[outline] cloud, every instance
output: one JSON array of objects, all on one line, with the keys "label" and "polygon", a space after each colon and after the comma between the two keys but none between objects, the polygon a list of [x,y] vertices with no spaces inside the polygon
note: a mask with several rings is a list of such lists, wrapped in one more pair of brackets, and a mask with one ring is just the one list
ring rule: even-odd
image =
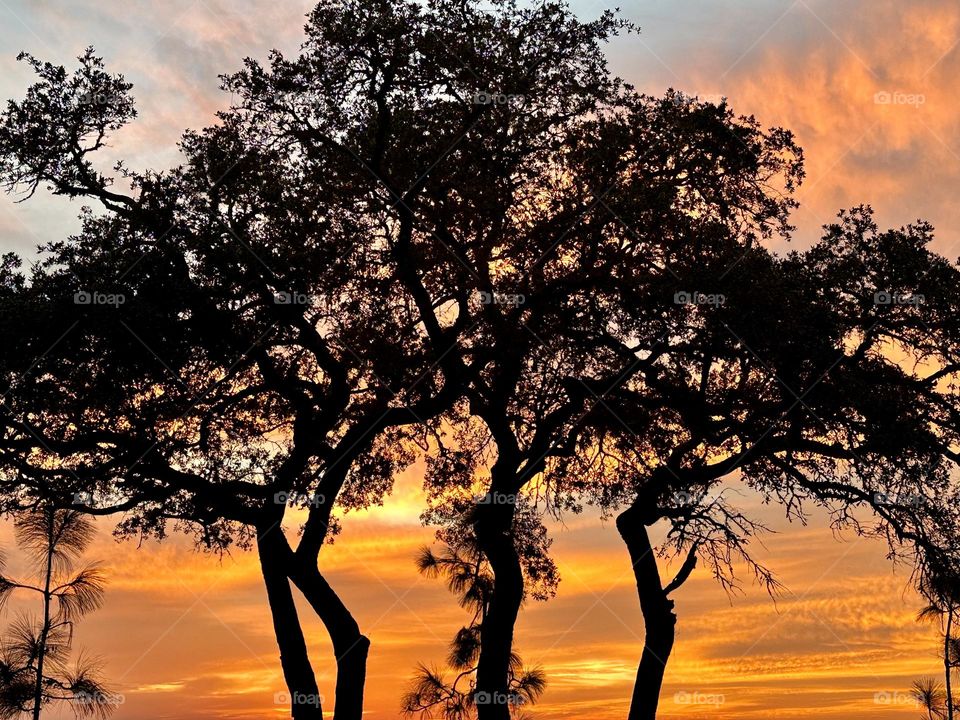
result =
[{"label": "cloud", "polygon": [[955,106],[959,91],[960,47],[960,7],[944,0],[904,3],[893,0],[854,0],[842,3],[808,0],[763,3],[747,2],[703,3],[685,0],[669,10],[661,3],[643,4],[636,18],[644,28],[639,38],[627,37],[615,44],[615,66],[647,92],[659,93],[669,86],[704,96],[726,96],[736,111],[756,115],[763,125],[791,128],[806,151],[808,179],[798,196],[804,207],[794,216],[800,230],[798,239],[803,245],[817,238],[821,224],[831,221],[838,209],[862,203],[874,204],[883,223],[896,226],[924,217],[939,226],[939,250],[956,255],[960,214],[952,195],[960,176],[960,146]]}]

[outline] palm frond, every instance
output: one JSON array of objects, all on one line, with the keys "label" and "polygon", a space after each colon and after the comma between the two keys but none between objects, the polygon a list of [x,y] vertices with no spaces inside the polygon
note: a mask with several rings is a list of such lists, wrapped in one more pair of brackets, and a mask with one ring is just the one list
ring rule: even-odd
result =
[{"label": "palm frond", "polygon": [[523,661],[519,654],[514,651],[510,653],[509,664],[509,672],[514,675],[517,675],[523,672]]},{"label": "palm frond", "polygon": [[946,700],[946,695],[942,683],[932,678],[927,677],[914,681],[910,694],[920,705],[932,713],[939,715],[943,710]]},{"label": "palm frond", "polygon": [[402,698],[401,709],[405,715],[420,714],[426,717],[432,717],[431,713],[451,692],[442,675],[437,669],[430,668],[419,663],[409,689]]},{"label": "palm frond", "polygon": [[457,633],[452,642],[448,661],[451,667],[458,670],[466,669],[474,665],[478,659],[480,648],[480,628],[477,624],[467,627],[462,627]]},{"label": "palm frond", "polygon": [[440,572],[440,560],[433,552],[431,548],[427,546],[423,546],[418,551],[415,561],[418,571],[428,577],[437,577]]},{"label": "palm frond", "polygon": [[41,506],[18,514],[14,524],[16,543],[27,552],[38,566],[45,567],[48,552],[55,569],[66,570],[81,557],[95,535],[95,528],[92,521],[86,516],[78,512]]},{"label": "palm frond", "polygon": [[4,657],[12,666],[24,667],[33,665],[39,654],[39,638],[40,630],[38,621],[25,614],[20,614],[9,624],[4,642]]},{"label": "palm frond", "polygon": [[32,708],[32,704],[35,684],[35,677],[33,673],[22,670],[15,672],[8,672],[5,668],[2,672],[3,680],[0,684],[0,720],[10,720],[17,718],[26,713]]},{"label": "palm frond", "polygon": [[84,568],[68,581],[62,584],[55,590],[54,595],[58,603],[59,614],[65,619],[72,621],[78,619],[88,613],[101,607],[105,591],[105,578],[99,566],[93,564]]},{"label": "palm frond", "polygon": [[78,660],[74,670],[66,676],[66,684],[72,696],[71,701],[75,714],[79,717],[106,718],[113,713],[123,701],[123,697],[111,692],[99,677],[101,663],[96,659],[89,656],[81,655]]},{"label": "palm frond", "polygon": [[535,668],[524,672],[514,680],[513,691],[523,700],[522,704],[535,704],[546,688],[546,676],[544,672],[541,668]]},{"label": "palm frond", "polygon": [[17,586],[16,582],[10,578],[0,575],[0,610],[5,607],[6,603],[13,591]]}]

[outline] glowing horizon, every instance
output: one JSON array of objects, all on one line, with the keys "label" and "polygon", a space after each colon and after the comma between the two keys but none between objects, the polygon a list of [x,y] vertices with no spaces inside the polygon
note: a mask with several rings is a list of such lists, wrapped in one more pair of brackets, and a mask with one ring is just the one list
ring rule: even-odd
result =
[{"label": "glowing horizon", "polygon": [[[918,709],[905,701],[913,678],[938,674],[935,628],[914,621],[923,602],[909,590],[907,567],[895,573],[878,542],[861,538],[834,539],[818,513],[809,527],[791,526],[748,496],[744,504],[779,531],[754,548],[758,559],[776,569],[787,590],[774,601],[742,572],[743,593],[728,598],[702,567],[677,594],[678,632],[662,700],[661,717],[762,718],[776,708],[778,718],[822,717],[832,720],[883,712],[882,717],[908,717]],[[221,560],[196,551],[182,535],[138,548],[132,541],[114,542],[104,529],[88,557],[103,560],[109,580],[105,607],[80,624],[76,644],[105,658],[104,673],[126,701],[115,717],[200,718],[284,717],[288,707],[273,700],[284,688],[255,554],[237,551]],[[518,624],[516,645],[526,662],[547,671],[548,690],[533,711],[541,718],[624,717],[642,644],[642,624],[628,557],[612,524],[590,513],[551,523],[555,557],[563,578],[556,598],[544,603],[527,601]],[[449,641],[466,618],[441,581],[420,577],[413,562],[417,548],[432,541],[432,531],[416,522],[421,500],[417,470],[405,473],[386,505],[352,515],[334,544],[320,555],[323,570],[371,639],[365,718],[397,718],[400,698],[419,662],[442,666]],[[324,629],[304,602],[299,609],[322,694],[331,708],[335,667]],[[895,704],[875,704],[875,697],[889,697]],[[8,529],[1,545],[13,548]]]}]

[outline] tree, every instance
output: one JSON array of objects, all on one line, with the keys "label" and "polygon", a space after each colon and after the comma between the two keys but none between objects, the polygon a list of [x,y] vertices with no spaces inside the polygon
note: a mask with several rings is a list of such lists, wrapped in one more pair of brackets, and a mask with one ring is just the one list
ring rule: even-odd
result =
[{"label": "tree", "polygon": [[924,710],[926,720],[938,720],[947,717],[946,695],[942,684],[931,678],[925,678],[914,682],[911,695]]},{"label": "tree", "polygon": [[[75,73],[28,58],[40,77],[23,101],[10,103],[0,125],[0,178],[29,196],[39,189],[96,203],[77,236],[48,247],[45,261],[26,274],[8,257],[0,285],[3,331],[16,340],[0,352],[0,367],[10,386],[4,399],[0,445],[4,498],[13,509],[45,501],[96,515],[124,511],[123,533],[162,537],[170,525],[192,529],[206,548],[257,544],[290,697],[320,698],[289,583],[302,591],[331,635],[338,666],[336,718],[360,718],[368,640],[317,566],[322,546],[335,534],[333,510],[381,502],[396,471],[410,462],[409,443],[453,428],[465,443],[441,451],[427,481],[436,499],[477,487],[475,449],[490,460],[481,491],[449,520],[470,529],[494,579],[481,627],[474,694],[509,698],[513,633],[532,568],[517,531],[518,506],[560,486],[576,504],[594,489],[571,484],[577,463],[611,440],[627,475],[597,484],[600,501],[627,511],[618,527],[635,557],[650,524],[665,515],[683,529],[726,527],[738,510],[721,505],[689,518],[665,497],[698,492],[739,469],[751,485],[795,510],[804,499],[832,505],[838,523],[862,529],[850,506],[867,503],[881,518],[880,532],[933,554],[949,546],[947,461],[954,460],[954,412],[949,394],[935,386],[957,368],[953,267],[923,250],[927,226],[878,235],[864,211],[848,215],[813,253],[777,258],[761,248],[763,239],[788,235],[793,190],[803,177],[802,155],[788,132],[672,91],[660,99],[641,95],[608,72],[601,44],[628,26],[610,13],[583,23],[563,3],[353,0],[318,4],[297,58],[274,53],[265,67],[253,61],[223,82],[237,100],[212,127],[183,136],[184,165],[165,171],[97,170],[96,153],[135,113],[129,85],[88,52]],[[659,576],[636,576],[650,618],[674,622]],[[890,344],[942,367],[914,378],[882,358]],[[281,527],[290,500],[308,512],[296,550]],[[931,317],[899,300],[929,274]],[[918,508],[879,501],[902,491],[936,501]],[[508,719],[509,702],[478,705],[480,720]],[[751,527],[746,519],[718,544],[687,543],[699,551],[738,541]],[[639,691],[649,711],[660,685],[655,672]],[[298,719],[323,715],[316,702],[291,708]]]},{"label": "tree", "polygon": [[[579,448],[550,472],[554,487],[569,487],[568,506],[580,495],[606,509],[623,508],[616,524],[629,549],[647,632],[631,709],[631,718],[654,718],[665,665],[673,646],[676,618],[669,595],[676,583],[663,586],[646,529],[663,519],[673,524],[678,553],[710,550],[716,566],[717,551],[704,542],[704,527],[720,532],[720,559],[732,551],[750,562],[744,544],[755,528],[738,513],[710,499],[720,482],[735,473],[769,499],[783,504],[789,518],[804,520],[808,502],[825,506],[835,527],[886,539],[893,557],[911,560],[920,574],[926,566],[955,567],[958,526],[954,505],[958,489],[951,479],[957,440],[956,401],[951,378],[957,371],[955,311],[958,268],[925,249],[932,236],[927,224],[879,234],[868,210],[843,213],[815,248],[780,259],[758,249],[717,257],[701,254],[698,270],[715,279],[736,259],[739,277],[715,290],[724,302],[685,308],[687,323],[677,325],[670,342],[650,350],[658,358],[606,396]],[[688,266],[670,264],[681,283]],[[769,585],[772,577],[754,565],[761,580]],[[690,554],[678,579],[693,565]],[[719,521],[709,519],[710,510],[721,512]],[[873,514],[876,522],[866,520],[860,508]]]},{"label": "tree", "polygon": [[929,564],[918,582],[920,593],[930,602],[918,613],[918,619],[938,622],[942,638],[941,655],[944,668],[944,691],[943,695],[944,717],[950,720],[954,717],[955,700],[952,689],[953,673],[960,665],[960,640],[955,633],[955,626],[960,605],[960,586],[955,575],[949,574],[950,570],[945,571],[941,565]]},{"label": "tree", "polygon": [[[336,718],[360,717],[368,639],[319,571],[317,557],[330,534],[334,503],[350,508],[381,500],[396,470],[410,460],[403,443],[452,403],[471,373],[473,345],[458,342],[480,315],[499,316],[491,303],[477,308],[475,291],[494,297],[493,267],[501,261],[502,222],[524,177],[540,173],[572,122],[622,85],[607,75],[600,44],[624,25],[607,13],[594,23],[581,23],[559,2],[524,9],[506,1],[485,6],[442,0],[434,3],[322,2],[311,15],[302,53],[291,61],[274,52],[266,69],[253,62],[223,82],[238,100],[212,127],[183,136],[184,165],[165,171],[96,168],[97,152],[136,114],[128,82],[107,72],[92,50],[83,55],[76,73],[24,56],[39,76],[22,101],[9,103],[0,126],[0,176],[9,189],[30,196],[40,189],[96,203],[101,211],[85,210],[80,234],[46,248],[46,260],[24,275],[11,257],[3,265],[3,323],[16,342],[4,350],[3,373],[11,385],[3,406],[5,497],[13,508],[45,500],[93,514],[128,512],[119,529],[128,534],[163,537],[169,524],[195,531],[204,548],[257,544],[290,697],[319,698],[287,578],[303,592],[331,635],[338,664]],[[301,541],[293,551],[280,527],[286,502],[310,506]],[[296,718],[320,716],[319,702],[293,709]]]},{"label": "tree", "polygon": [[43,709],[52,704],[69,703],[77,716],[108,717],[116,708],[117,698],[109,692],[98,677],[96,665],[81,657],[72,669],[69,664],[75,625],[86,614],[101,607],[104,591],[104,577],[95,563],[75,568],[96,532],[91,521],[79,513],[46,506],[15,517],[16,542],[34,564],[37,573],[34,581],[19,581],[6,576],[0,577],[0,591],[5,602],[13,592],[24,591],[38,595],[42,608],[38,618],[27,615],[18,618],[9,628],[0,663],[0,716],[11,719],[25,713],[38,720]]},{"label": "tree", "polygon": [[[440,670],[421,665],[402,704],[403,711],[410,715],[417,714],[426,718],[438,717],[450,720],[467,720],[475,716],[477,707],[489,703],[490,699],[476,692],[476,675],[481,643],[481,630],[494,591],[494,579],[484,555],[479,551],[467,527],[462,527],[463,533],[454,538],[455,547],[444,545],[438,554],[428,547],[423,548],[417,558],[418,571],[429,577],[442,577],[446,579],[448,588],[458,599],[459,604],[471,614],[470,623],[459,630],[451,644],[447,663],[456,676],[449,682]],[[516,717],[523,717],[525,707],[535,703],[545,689],[546,679],[541,668],[525,669],[520,656],[514,653],[509,667],[508,704]],[[533,593],[542,598],[552,594],[555,575],[549,575]]]},{"label": "tree", "polygon": [[[352,202],[346,190],[335,221],[314,216],[309,172],[294,173],[276,154],[241,142],[231,122],[184,139],[187,164],[164,174],[122,172],[137,192],[121,202],[89,168],[88,156],[130,112],[126,83],[105,74],[89,51],[75,74],[33,61],[40,78],[24,100],[7,108],[1,144],[11,183],[26,184],[27,193],[48,182],[56,193],[100,198],[108,212],[102,216],[85,209],[81,234],[45,248],[44,260],[24,275],[12,257],[4,265],[3,322],[14,341],[4,349],[3,371],[10,388],[5,396],[3,457],[6,507],[15,509],[45,502],[92,514],[128,512],[118,527],[122,534],[163,538],[169,524],[196,532],[200,545],[218,552],[232,543],[258,548],[290,696],[307,700],[293,710],[298,718],[320,715],[319,697],[287,577],[298,585],[330,629],[342,674],[338,703],[344,716],[359,715],[368,642],[349,612],[319,573],[315,560],[327,532],[331,507],[345,485],[356,503],[376,501],[389,487],[389,477],[411,457],[391,427],[428,418],[443,396],[433,355],[418,342],[416,316],[395,276],[380,274],[391,250],[350,242]],[[311,508],[298,554],[290,549],[280,526],[287,503]],[[107,98],[106,104],[89,105],[90,94]],[[59,131],[73,138],[62,151]],[[261,264],[277,255],[273,271]]]},{"label": "tree", "polygon": [[[627,92],[570,132],[575,139],[554,156],[541,176],[533,178],[510,234],[509,260],[497,276],[501,296],[523,298],[523,302],[508,303],[479,329],[488,360],[469,387],[469,411],[496,448],[485,491],[471,515],[478,541],[496,575],[492,606],[482,629],[477,691],[505,698],[512,634],[523,593],[521,561],[510,528],[518,497],[574,451],[596,416],[604,413],[605,399],[657,362],[665,341],[673,336],[679,307],[662,301],[679,291],[669,270],[679,256],[695,268],[705,246],[725,248],[732,262],[744,247],[720,234],[719,212],[731,226],[749,221],[757,237],[785,226],[784,212],[792,200],[772,195],[768,189],[779,178],[789,187],[801,174],[791,137],[781,131],[763,132],[752,119],[735,117],[729,109],[695,103],[675,93],[657,100]],[[456,465],[446,469],[446,480],[433,482],[435,492],[471,486],[476,479]],[[507,707],[481,709],[481,717],[506,718]],[[745,230],[739,239],[748,244],[752,238]]]},{"label": "tree", "polygon": [[[339,168],[355,183],[358,174],[387,233],[398,276],[418,309],[426,339],[449,387],[466,383],[477,365],[476,326],[483,316],[495,319],[499,314],[491,301],[477,305],[476,296],[496,298],[495,267],[505,259],[504,218],[519,204],[514,198],[527,176],[538,173],[574,118],[590,112],[598,100],[621,86],[607,75],[600,44],[623,26],[608,13],[593,23],[580,23],[563,3],[546,2],[525,9],[508,0],[485,5],[442,0],[423,5],[387,3],[321,4],[314,15],[303,54],[294,62],[275,55],[268,70],[251,63],[229,86],[242,97],[241,110],[263,142],[291,141],[307,160],[325,159],[324,172]],[[323,102],[304,105],[300,98],[321,98]]]}]

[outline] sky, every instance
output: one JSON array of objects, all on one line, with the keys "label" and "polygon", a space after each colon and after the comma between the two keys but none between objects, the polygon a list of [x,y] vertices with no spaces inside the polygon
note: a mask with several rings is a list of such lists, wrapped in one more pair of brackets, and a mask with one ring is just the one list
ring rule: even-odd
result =
[{"label": "sky", "polygon": [[[755,115],[763,125],[790,127],[805,150],[808,178],[798,194],[795,246],[808,245],[841,208],[869,202],[885,227],[926,219],[938,227],[935,249],[954,259],[960,246],[960,126],[954,110],[960,90],[960,5],[951,0],[644,0],[620,6],[642,32],[615,40],[608,49],[613,70],[645,91],[658,94],[671,87],[707,98],[727,97],[737,112]],[[678,637],[661,704],[664,718],[824,718],[915,718],[919,712],[905,698],[913,678],[937,673],[936,631],[914,621],[921,602],[909,590],[909,569],[892,569],[883,546],[867,539],[834,536],[821,516],[795,527],[748,495],[742,502],[775,529],[756,549],[757,557],[775,570],[787,589],[775,602],[745,577],[743,593],[729,598],[702,569],[677,593]],[[273,694],[283,690],[276,650],[254,555],[238,551],[223,560],[195,552],[188,538],[175,536],[161,545],[116,543],[105,523],[90,556],[104,562],[110,581],[106,604],[78,630],[77,645],[103,658],[104,675],[126,699],[115,718],[283,718]],[[299,42],[308,0],[128,0],[117,4],[90,0],[0,0],[0,97],[19,97],[31,78],[14,56],[21,50],[65,65],[90,44],[133,83],[141,118],[117,136],[110,151],[133,167],[164,167],[177,161],[175,144],[183,129],[204,127],[230,99],[218,90],[218,74],[236,69],[245,55],[261,58],[273,47],[293,53]],[[623,718],[642,644],[642,624],[627,556],[612,524],[590,514],[551,524],[555,555],[563,577],[556,599],[524,606],[516,646],[527,662],[545,669],[549,684],[535,718]],[[433,533],[419,524],[421,467],[405,472],[384,507],[346,517],[342,536],[323,553],[322,566],[372,641],[366,718],[396,718],[400,698],[417,662],[441,663],[448,641],[466,618],[439,581],[418,577],[412,558]],[[0,247],[30,254],[38,244],[63,237],[75,227],[79,204],[42,197],[21,205],[0,196]],[[322,627],[304,606],[302,613],[322,692],[332,708],[333,662]],[[7,527],[0,532],[13,572],[21,572]],[[599,13],[604,4],[579,0],[573,5],[585,18]],[[0,618],[0,627],[28,606],[15,601]]]}]

